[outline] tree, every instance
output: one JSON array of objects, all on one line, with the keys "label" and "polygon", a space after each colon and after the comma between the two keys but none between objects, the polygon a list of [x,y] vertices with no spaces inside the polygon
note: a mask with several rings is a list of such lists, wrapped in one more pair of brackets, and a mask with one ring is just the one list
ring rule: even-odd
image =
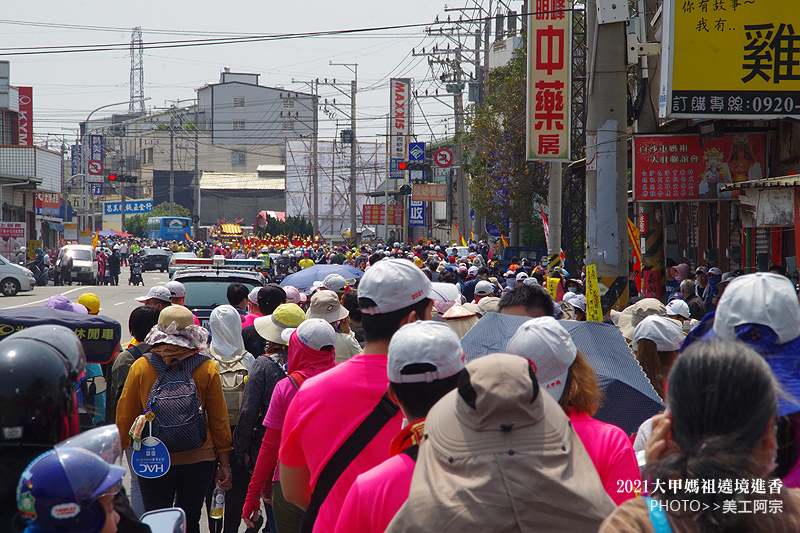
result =
[{"label": "tree", "polygon": [[[147,236],[147,220],[151,217],[157,217],[170,216],[170,206],[169,202],[164,202],[152,208],[154,209],[149,213],[135,215],[126,219],[125,227],[126,232],[138,237],[142,238]],[[191,212],[186,208],[178,204],[173,204],[173,216],[180,217],[191,217]]]},{"label": "tree", "polygon": [[526,135],[526,46],[524,41],[506,65],[492,69],[486,84],[486,98],[483,106],[470,105],[467,109],[466,122],[469,130],[463,137],[465,149],[465,170],[471,174],[470,191],[474,210],[485,217],[488,223],[503,227],[510,221],[520,223],[524,244],[537,245],[543,240],[541,218],[535,215],[534,202],[546,203],[548,188],[548,166],[542,163],[527,161],[525,153]]}]

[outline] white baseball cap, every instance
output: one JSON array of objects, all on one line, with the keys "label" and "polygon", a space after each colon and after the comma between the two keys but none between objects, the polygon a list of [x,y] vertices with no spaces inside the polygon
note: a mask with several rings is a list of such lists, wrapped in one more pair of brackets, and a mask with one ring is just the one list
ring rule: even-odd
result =
[{"label": "white baseball cap", "polygon": [[576,293],[571,293],[569,292],[563,295],[563,301],[582,311],[584,313],[586,313],[586,300],[585,295]]},{"label": "white baseball cap", "polygon": [[301,303],[306,302],[308,298],[305,294],[300,292],[296,287],[292,286],[284,286],[283,288],[286,294],[286,303],[294,303],[299,305]]},{"label": "white baseball cap", "polygon": [[564,390],[569,369],[577,355],[577,349],[566,329],[553,317],[540,317],[531,319],[520,326],[507,345],[505,352],[527,358],[533,363],[536,377],[540,387],[545,388],[555,400],[559,401]]},{"label": "white baseball cap", "polygon": [[470,266],[468,270],[468,275],[477,275],[478,271],[478,267],[476,266]]},{"label": "white baseball cap", "polygon": [[646,317],[636,326],[633,337],[632,348],[637,351],[639,340],[647,339],[655,342],[658,351],[674,351],[679,349],[685,337],[682,328],[676,321],[657,315],[650,315]]},{"label": "white baseball cap", "polygon": [[475,287],[474,294],[480,297],[490,296],[494,294],[494,287],[489,281],[483,280],[477,283]]},{"label": "white baseball cap", "polygon": [[170,303],[171,293],[169,289],[163,286],[152,286],[149,290],[146,296],[138,297],[134,299],[140,302],[144,302],[150,299],[157,299],[165,302]]},{"label": "white baseball cap", "polygon": [[170,281],[163,286],[168,289],[171,294],[171,298],[182,298],[186,297],[186,290],[184,284],[178,281]]},{"label": "white baseball cap", "polygon": [[722,270],[717,267],[713,267],[709,269],[708,272],[709,275],[720,276],[722,275]]},{"label": "white baseball cap", "polygon": [[519,282],[523,282],[524,280],[529,278],[529,276],[526,272],[522,271],[521,271],[517,273],[516,272],[515,280]]},{"label": "white baseball cap", "polygon": [[784,344],[800,337],[800,306],[797,295],[791,281],[784,276],[766,272],[759,272],[733,278],[724,291],[717,306],[713,328],[717,337],[727,340],[736,340],[736,327],[745,324],[760,324],[770,328],[778,335],[778,344]]},{"label": "white baseball cap", "polygon": [[[445,323],[431,321],[417,321],[403,326],[393,335],[388,348],[387,374],[390,382],[397,383],[413,383],[430,382],[453,376],[465,368],[465,354],[457,334]],[[423,373],[403,373],[406,366],[415,364],[431,364],[436,369]]]},{"label": "white baseball cap", "polygon": [[420,269],[410,261],[403,259],[385,259],[378,262],[365,272],[359,284],[358,293],[359,299],[364,298],[372,300],[375,305],[367,308],[361,307],[362,313],[371,314],[385,314],[409,307],[425,298],[435,298],[430,281]]},{"label": "white baseball cap", "polygon": [[304,321],[296,328],[286,328],[281,333],[281,338],[288,344],[290,340],[292,333],[296,332],[299,339],[303,344],[312,349],[319,351],[328,346],[335,347],[336,333],[331,324],[320,318],[309,318]]},{"label": "white baseball cap", "polygon": [[684,300],[676,299],[669,302],[666,306],[666,310],[667,316],[680,316],[686,319],[690,319],[690,310],[687,303]]},{"label": "white baseball cap", "polygon": [[252,289],[248,295],[248,300],[252,303],[257,305],[259,289],[260,291],[261,287],[257,286]]}]

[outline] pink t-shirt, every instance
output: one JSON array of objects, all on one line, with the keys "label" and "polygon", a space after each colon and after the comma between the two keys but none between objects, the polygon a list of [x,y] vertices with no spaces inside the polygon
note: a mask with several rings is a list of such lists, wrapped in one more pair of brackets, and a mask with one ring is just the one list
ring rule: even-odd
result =
[{"label": "pink t-shirt", "polygon": [[[386,391],[388,380],[386,372],[387,354],[359,354],[347,361],[319,375],[305,381],[288,408],[282,432],[282,439],[279,457],[280,463],[289,467],[308,466],[312,487],[316,484],[318,477],[330,458],[346,439],[372,410]],[[390,446],[393,438],[401,429],[402,414],[400,411],[386,424],[342,474],[321,507],[314,529],[318,533],[327,533],[333,530],[348,490],[358,475],[378,465],[390,457]]]},{"label": "pink t-shirt", "polygon": [[248,327],[253,325],[255,319],[260,317],[263,315],[253,313],[249,313],[244,316],[244,318],[242,324],[242,328]]},{"label": "pink t-shirt", "polygon": [[404,452],[392,457],[376,467],[358,476],[348,492],[334,531],[336,533],[354,532],[365,533],[383,533],[395,515],[408,498],[415,462]]},{"label": "pink t-shirt", "polygon": [[641,487],[641,475],[632,445],[625,432],[619,427],[591,418],[588,414],[571,412],[568,416],[575,430],[588,453],[597,471],[607,493],[614,501],[618,505],[636,496],[633,490],[625,490],[625,481],[630,481],[628,489],[635,489]]},{"label": "pink t-shirt", "polygon": [[[294,385],[291,380],[284,378],[279,381],[275,387],[272,394],[267,412],[263,421],[264,426],[275,430],[282,431],[287,410],[290,403],[297,393],[298,389]],[[279,481],[279,468],[276,468],[273,477],[273,481]]]}]

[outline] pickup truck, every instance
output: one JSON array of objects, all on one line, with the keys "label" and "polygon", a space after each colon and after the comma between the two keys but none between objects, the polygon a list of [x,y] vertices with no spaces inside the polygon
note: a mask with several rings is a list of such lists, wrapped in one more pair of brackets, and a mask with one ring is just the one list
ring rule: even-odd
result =
[{"label": "pickup truck", "polygon": [[547,257],[547,250],[543,248],[525,247],[506,247],[503,251],[501,259],[498,262],[498,269],[501,274],[507,271],[511,263],[511,258],[516,257],[521,260],[527,258],[531,260],[534,266],[540,263],[542,259]]}]

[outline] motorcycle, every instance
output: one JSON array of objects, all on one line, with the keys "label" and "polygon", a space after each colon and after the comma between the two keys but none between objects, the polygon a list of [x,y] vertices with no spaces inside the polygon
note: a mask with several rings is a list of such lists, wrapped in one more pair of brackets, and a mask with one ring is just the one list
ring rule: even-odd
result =
[{"label": "motorcycle", "polygon": [[140,262],[130,263],[130,270],[129,285],[144,285],[142,274],[142,266]]},{"label": "motorcycle", "polygon": [[30,262],[25,265],[33,274],[37,286],[45,286],[48,284],[50,273],[49,267],[42,265],[41,262],[35,260]]}]

